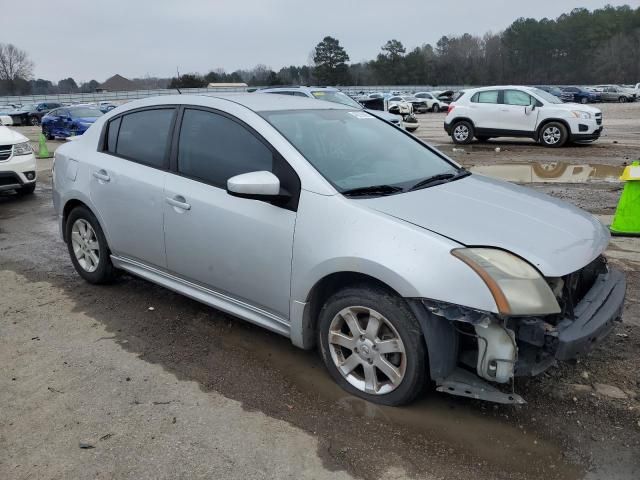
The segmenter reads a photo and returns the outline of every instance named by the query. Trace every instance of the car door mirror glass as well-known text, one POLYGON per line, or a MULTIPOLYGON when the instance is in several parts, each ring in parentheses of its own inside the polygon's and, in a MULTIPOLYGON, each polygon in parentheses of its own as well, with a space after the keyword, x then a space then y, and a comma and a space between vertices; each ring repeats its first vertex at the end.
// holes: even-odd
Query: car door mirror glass
POLYGON ((234 176, 227 180, 227 192, 232 195, 244 198, 269 200, 267 199, 276 199, 282 196, 279 179, 272 172, 266 171, 255 171, 234 176))

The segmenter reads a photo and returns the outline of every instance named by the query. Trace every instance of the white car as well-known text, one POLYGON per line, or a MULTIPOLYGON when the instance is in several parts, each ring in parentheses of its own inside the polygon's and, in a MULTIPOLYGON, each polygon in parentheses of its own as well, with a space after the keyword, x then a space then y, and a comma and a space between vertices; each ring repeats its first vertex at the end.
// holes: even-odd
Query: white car
POLYGON ((437 94, 434 92, 417 92, 414 96, 417 98, 425 100, 427 103, 428 109, 434 112, 439 112, 447 109, 449 104, 437 98, 437 94))
POLYGON ((34 192, 36 184, 36 160, 31 146, 27 137, 5 126, 0 126, 0 191, 13 190, 20 194, 30 194, 34 192))
POLYGON ((517 86, 495 86, 467 90, 454 102, 450 104, 444 125, 445 130, 456 144, 467 144, 472 142, 474 137, 481 141, 496 137, 520 137, 531 138, 548 147, 560 147, 568 141, 592 141, 598 139, 602 131, 602 114, 600 110, 591 106, 572 103, 564 103, 556 97, 535 87, 517 86))
POLYGON ((13 121, 11 117, 12 116, 1 114, 0 115, 0 125, 8 126, 12 126, 13 125, 13 121))

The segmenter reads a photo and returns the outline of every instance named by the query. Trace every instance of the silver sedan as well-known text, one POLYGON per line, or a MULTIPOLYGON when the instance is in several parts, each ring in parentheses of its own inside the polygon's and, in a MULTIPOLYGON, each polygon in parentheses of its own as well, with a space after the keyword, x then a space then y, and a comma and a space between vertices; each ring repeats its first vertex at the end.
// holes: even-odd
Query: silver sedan
POLYGON ((61 233, 78 274, 91 283, 106 283, 124 270, 290 338, 294 345, 308 350, 317 346, 330 374, 347 392, 388 406, 408 403, 432 382, 442 392, 506 403, 525 401, 509 387, 516 375, 536 375, 555 363, 583 353, 608 334, 621 315, 625 292, 624 275, 608 266, 603 254, 609 239, 608 231, 592 216, 572 206, 527 189, 474 174, 411 135, 363 111, 327 102, 275 95, 242 94, 216 97, 168 96, 130 102, 101 116, 79 139, 61 146, 55 156, 53 197, 61 233))

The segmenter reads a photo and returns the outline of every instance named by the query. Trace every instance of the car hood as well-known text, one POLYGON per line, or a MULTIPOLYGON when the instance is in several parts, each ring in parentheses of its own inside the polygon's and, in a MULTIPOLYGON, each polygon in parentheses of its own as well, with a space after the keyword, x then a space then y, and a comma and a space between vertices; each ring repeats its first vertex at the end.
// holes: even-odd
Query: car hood
POLYGON ((28 141, 28 138, 21 134, 5 126, 0 126, 0 145, 4 145, 15 144, 24 142, 28 141))
POLYGON ((595 217, 571 205, 532 190, 509 183, 474 174, 463 179, 403 194, 368 199, 356 200, 367 207, 445 236, 466 246, 489 246, 507 250, 527 260, 548 277, 560 277, 582 268, 604 251, 609 241, 609 233, 595 217))
MULTIPOLYGON (((591 113, 592 114, 601 113, 601 110, 595 107, 589 105, 573 102, 569 102, 571 103, 553 104, 548 105, 556 109, 566 110, 569 111, 573 111, 577 110, 591 113)), ((573 95, 572 93, 568 95, 573 95)))

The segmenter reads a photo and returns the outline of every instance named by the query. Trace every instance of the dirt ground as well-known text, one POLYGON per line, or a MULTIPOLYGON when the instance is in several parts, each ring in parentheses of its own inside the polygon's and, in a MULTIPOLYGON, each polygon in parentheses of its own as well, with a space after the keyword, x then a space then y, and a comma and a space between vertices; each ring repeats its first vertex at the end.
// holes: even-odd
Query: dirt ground
MULTIPOLYGON (((82 281, 72 268, 66 247, 59 238, 51 201, 50 160, 40 160, 39 185, 34 196, 21 198, 4 193, 0 199, 0 479, 167 478, 258 478, 591 479, 638 479, 640 470, 640 239, 614 238, 607 252, 610 261, 627 272, 629 285, 623 323, 589 357, 554 368, 538 378, 518 380, 516 390, 529 402, 522 406, 502 406, 429 392, 411 406, 400 408, 379 407, 348 396, 331 382, 315 352, 298 351, 288 340, 127 274, 111 286, 93 286, 82 281)), ((605 129, 604 138, 593 144, 550 150, 526 141, 494 141, 455 149, 442 129, 444 114, 421 114, 419 135, 465 165, 473 168, 510 164, 549 176, 547 184, 535 180, 530 186, 579 205, 610 223, 622 187, 603 166, 620 167, 638 157, 640 142, 640 103, 603 106, 605 129)), ((38 129, 18 128, 35 141, 38 129)), ((52 150, 61 142, 48 142, 52 150)))

